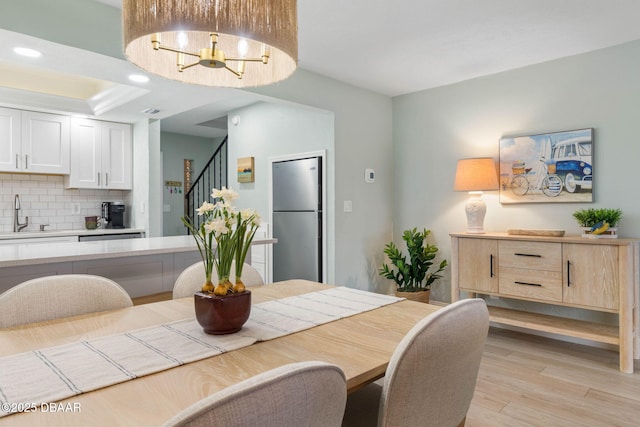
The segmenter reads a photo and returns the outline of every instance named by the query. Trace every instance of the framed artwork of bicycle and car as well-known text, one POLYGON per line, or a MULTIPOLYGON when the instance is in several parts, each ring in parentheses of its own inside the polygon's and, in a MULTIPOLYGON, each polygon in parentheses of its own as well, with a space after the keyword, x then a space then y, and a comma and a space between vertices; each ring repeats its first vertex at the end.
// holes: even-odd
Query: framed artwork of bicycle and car
POLYGON ((527 203, 592 202, 593 164, 592 159, 593 137, 593 129, 576 130, 515 137, 505 137, 500 139, 500 204, 527 203))

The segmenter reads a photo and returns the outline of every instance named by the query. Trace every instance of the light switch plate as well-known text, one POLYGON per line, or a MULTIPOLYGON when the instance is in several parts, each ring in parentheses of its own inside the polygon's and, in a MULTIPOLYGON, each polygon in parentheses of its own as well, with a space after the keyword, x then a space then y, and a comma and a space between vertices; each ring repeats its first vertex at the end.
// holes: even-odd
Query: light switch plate
POLYGON ((369 168, 365 169, 365 182, 368 183, 374 183, 375 179, 375 171, 372 169, 369 168))
POLYGON ((352 201, 350 200, 345 200, 343 204, 344 208, 344 212, 352 212, 352 201))

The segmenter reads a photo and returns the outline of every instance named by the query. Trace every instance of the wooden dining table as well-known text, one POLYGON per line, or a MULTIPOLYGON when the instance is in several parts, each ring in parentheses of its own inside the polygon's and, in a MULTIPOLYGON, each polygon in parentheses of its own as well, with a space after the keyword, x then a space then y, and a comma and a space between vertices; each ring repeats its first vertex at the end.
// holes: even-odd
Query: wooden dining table
MULTIPOLYGON (((186 407, 211 394, 250 377, 285 364, 313 360, 337 364, 346 374, 348 392, 353 391, 383 376, 394 349, 407 332, 421 319, 439 309, 438 306, 403 300, 389 305, 268 341, 261 342, 233 351, 79 395, 57 402, 24 402, 34 404, 34 411, 0 417, 0 426, 153 426, 161 424, 186 407)), ((135 306, 128 308, 49 321, 0 330, 0 357, 115 334, 183 319, 194 316, 193 298, 185 298, 135 306)), ((329 285, 301 280, 290 280, 251 288, 253 304, 312 292, 332 287, 329 285)))

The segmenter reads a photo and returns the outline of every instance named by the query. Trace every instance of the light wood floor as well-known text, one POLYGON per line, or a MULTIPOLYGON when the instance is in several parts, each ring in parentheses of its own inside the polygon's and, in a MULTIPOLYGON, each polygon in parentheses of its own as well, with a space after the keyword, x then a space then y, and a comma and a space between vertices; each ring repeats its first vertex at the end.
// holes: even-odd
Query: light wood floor
POLYGON ((491 328, 485 349, 473 401, 467 417, 466 427, 491 426, 640 426, 640 364, 636 360, 635 374, 623 374, 618 369, 618 356, 617 352, 495 328, 491 328))
POLYGON ((166 300, 172 299, 172 292, 165 292, 161 293, 145 296, 133 298, 132 299, 134 305, 138 305, 156 302, 166 300))

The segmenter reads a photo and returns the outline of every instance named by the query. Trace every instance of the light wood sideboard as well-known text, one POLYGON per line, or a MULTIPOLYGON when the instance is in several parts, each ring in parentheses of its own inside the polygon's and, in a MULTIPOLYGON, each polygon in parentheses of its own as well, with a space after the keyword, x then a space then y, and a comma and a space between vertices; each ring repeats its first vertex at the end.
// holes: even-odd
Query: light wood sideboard
POLYGON ((502 233, 470 234, 463 233, 452 233, 452 282, 452 301, 456 301, 462 297, 474 297, 478 294, 616 314, 618 318, 617 326, 500 307, 490 306, 491 322, 584 339, 618 346, 620 355, 620 371, 632 374, 634 359, 640 358, 638 297, 640 283, 639 270, 640 239, 592 239, 575 236, 558 237, 513 235, 502 233))

